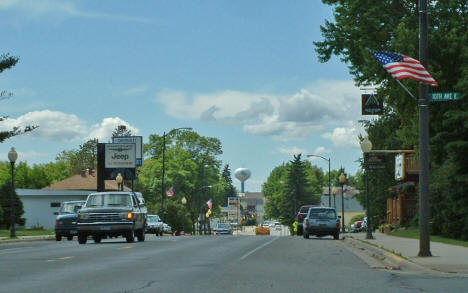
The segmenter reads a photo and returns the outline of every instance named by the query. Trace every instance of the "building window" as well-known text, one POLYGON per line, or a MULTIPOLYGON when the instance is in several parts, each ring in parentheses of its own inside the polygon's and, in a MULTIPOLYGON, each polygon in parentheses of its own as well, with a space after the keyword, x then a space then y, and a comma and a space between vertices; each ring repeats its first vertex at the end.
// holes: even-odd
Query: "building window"
POLYGON ((51 202, 50 205, 52 207, 60 207, 61 205, 61 203, 59 202, 51 202))

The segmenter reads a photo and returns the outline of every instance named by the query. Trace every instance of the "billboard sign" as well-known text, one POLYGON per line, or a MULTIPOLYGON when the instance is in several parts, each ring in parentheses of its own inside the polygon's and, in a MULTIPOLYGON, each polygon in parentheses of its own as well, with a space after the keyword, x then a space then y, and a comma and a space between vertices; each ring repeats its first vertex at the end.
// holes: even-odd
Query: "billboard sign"
POLYGON ((143 149, 142 136, 122 136, 120 137, 112 137, 112 142, 115 143, 124 143, 122 144, 132 143, 136 144, 136 156, 135 165, 138 166, 142 166, 143 158, 143 149))
POLYGON ((127 144, 119 143, 112 143, 110 144, 105 144, 105 168, 135 168, 136 156, 136 143, 125 143, 127 144))

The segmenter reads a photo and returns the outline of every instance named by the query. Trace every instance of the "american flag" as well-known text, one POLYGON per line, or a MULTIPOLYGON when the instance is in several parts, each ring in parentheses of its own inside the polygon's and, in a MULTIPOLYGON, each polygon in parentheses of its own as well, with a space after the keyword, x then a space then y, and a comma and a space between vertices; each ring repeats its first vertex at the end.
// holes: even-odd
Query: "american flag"
POLYGON ((210 210, 212 207, 212 199, 209 199, 206 204, 207 204, 210 210))
POLYGON ((173 185, 172 184, 171 188, 166 191, 167 198, 168 197, 172 197, 174 194, 175 190, 175 186, 173 185))
POLYGON ((419 61, 408 56, 393 52, 381 51, 373 51, 372 54, 395 79, 399 80, 405 78, 410 78, 418 81, 424 83, 434 86, 438 86, 438 83, 434 79, 419 61))

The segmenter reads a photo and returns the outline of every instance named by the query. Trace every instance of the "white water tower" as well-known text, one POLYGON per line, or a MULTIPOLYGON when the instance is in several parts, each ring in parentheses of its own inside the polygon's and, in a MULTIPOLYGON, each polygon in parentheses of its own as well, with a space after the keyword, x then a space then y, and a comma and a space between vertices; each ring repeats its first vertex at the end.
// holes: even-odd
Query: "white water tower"
POLYGON ((248 179, 249 179, 251 175, 251 171, 247 168, 239 168, 235 170, 234 174, 237 179, 241 182, 241 193, 244 193, 244 182, 248 179))

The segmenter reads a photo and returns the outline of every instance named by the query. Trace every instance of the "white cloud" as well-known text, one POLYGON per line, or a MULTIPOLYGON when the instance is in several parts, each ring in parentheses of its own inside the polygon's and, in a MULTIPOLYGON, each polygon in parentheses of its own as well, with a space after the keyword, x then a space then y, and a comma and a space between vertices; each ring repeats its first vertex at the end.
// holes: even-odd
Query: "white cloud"
POLYGON ((94 18, 111 20, 133 22, 150 22, 150 20, 146 18, 122 15, 102 13, 87 11, 77 6, 75 2, 64 0, 2 0, 0 3, 0 10, 12 10, 20 12, 26 17, 32 19, 40 19, 45 18, 50 19, 51 17, 62 20, 68 18, 76 17, 87 18, 94 18))
POLYGON ((116 128, 116 127, 120 125, 124 125, 135 135, 139 133, 138 129, 132 126, 127 122, 118 117, 112 117, 114 118, 108 117, 110 118, 103 118, 102 122, 94 125, 90 128, 90 132, 87 139, 91 139, 96 138, 100 141, 110 141, 112 133, 116 128))
POLYGON ((333 132, 329 132, 322 134, 323 138, 331 140, 334 146, 339 147, 359 147, 359 143, 358 136, 360 132, 358 129, 358 126, 349 121, 347 127, 334 128, 333 132))
POLYGON ((117 117, 113 118, 104 118, 101 123, 96 124, 90 127, 84 121, 74 114, 69 114, 61 112, 48 110, 38 111, 30 112, 16 118, 8 118, 0 123, 0 131, 10 130, 14 127, 38 126, 35 130, 24 135, 24 137, 29 137, 38 138, 46 140, 63 141, 78 141, 93 138, 97 138, 102 141, 109 140, 114 129, 119 125, 124 125, 135 134, 140 131, 127 122, 117 117))
POLYGON ((280 147, 276 150, 278 150, 278 152, 290 155, 296 155, 301 154, 305 156, 307 154, 307 150, 306 149, 302 149, 297 147, 280 147))
POLYGON ((266 136, 272 136, 275 140, 288 141, 306 138, 314 132, 323 130, 325 126, 336 125, 341 122, 359 117, 359 90, 352 82, 344 81, 318 81, 308 88, 291 95, 283 96, 232 91, 225 91, 208 94, 191 94, 180 91, 166 90, 157 93, 155 101, 163 106, 167 114, 173 117, 181 119, 190 119, 227 125, 238 125, 243 127, 244 131, 255 135, 266 136))
POLYGON ((134 87, 126 90, 122 93, 125 95, 130 96, 138 95, 143 93, 147 91, 148 91, 149 87, 145 85, 141 85, 141 86, 134 87))

